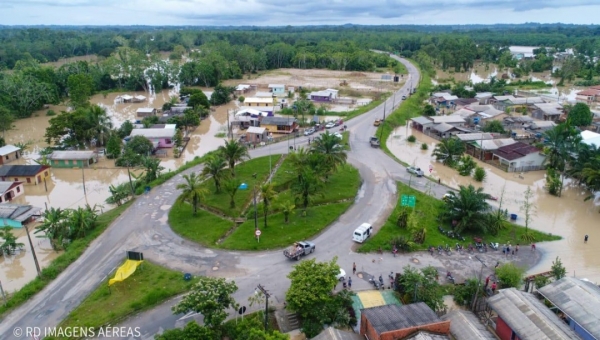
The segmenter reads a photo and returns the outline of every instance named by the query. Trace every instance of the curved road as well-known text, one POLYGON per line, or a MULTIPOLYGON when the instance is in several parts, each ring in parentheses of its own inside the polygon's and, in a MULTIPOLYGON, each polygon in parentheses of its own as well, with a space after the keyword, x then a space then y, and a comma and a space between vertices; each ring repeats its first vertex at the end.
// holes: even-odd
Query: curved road
MULTIPOLYGON (((175 187, 183 179, 179 175, 146 195, 142 196, 101 235, 92 244, 78 260, 42 291, 25 304, 8 315, 0 324, 0 339, 18 339, 12 335, 14 327, 54 327, 91 292, 110 273, 123 261, 127 250, 142 251, 146 259, 174 269, 199 275, 217 276, 235 279, 240 290, 234 295, 240 304, 244 304, 260 282, 272 293, 271 303, 282 303, 289 283, 286 276, 293 266, 279 251, 249 253, 208 249, 184 240, 172 232, 167 223, 168 211, 179 194, 175 187)), ((357 262, 358 270, 386 277, 390 270, 396 271, 410 262, 414 264, 416 260, 405 258, 391 261, 391 255, 385 253, 383 261, 375 261, 375 255, 360 255, 353 252, 352 232, 361 222, 368 222, 379 228, 390 214, 397 201, 395 181, 406 179, 406 169, 379 150, 369 147, 368 139, 376 132, 372 124, 375 118, 382 118, 384 109, 383 104, 370 111, 346 122, 350 135, 351 150, 348 154, 348 161, 359 170, 363 183, 355 202, 340 218, 314 239, 318 249, 313 255, 321 262, 337 256, 341 267, 351 274, 352 262, 357 262)), ((127 321, 123 325, 142 328, 143 338, 149 338, 163 328, 171 328, 198 316, 173 316, 169 307, 176 301, 170 301, 152 310, 141 314, 127 321)), ((390 114, 402 101, 402 96, 409 94, 409 86, 416 87, 419 82, 419 71, 406 60, 396 58, 407 67, 409 74, 404 86, 385 102, 386 113, 390 114)), ((270 146, 250 151, 251 157, 257 157, 288 152, 288 142, 281 142, 270 146)), ((354 288, 368 287, 368 282, 356 279, 354 288)), ((438 197, 447 189, 436 185, 433 189, 438 197)), ((307 145, 307 137, 296 138, 296 145, 307 145)), ((198 167, 185 172, 198 171, 198 167)), ((440 267, 439 261, 432 264, 440 267)))

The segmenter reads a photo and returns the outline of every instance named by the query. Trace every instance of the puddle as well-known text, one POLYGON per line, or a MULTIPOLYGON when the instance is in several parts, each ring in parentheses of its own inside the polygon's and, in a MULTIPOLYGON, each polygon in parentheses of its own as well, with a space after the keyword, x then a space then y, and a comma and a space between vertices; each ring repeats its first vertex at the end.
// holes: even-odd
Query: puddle
POLYGON ((600 274, 596 269, 600 264, 600 247, 595 247, 594 242, 600 243, 600 230, 597 228, 600 202, 583 201, 587 194, 581 187, 572 185, 570 181, 566 179, 563 196, 559 198, 549 195, 545 189, 544 171, 539 171, 524 173, 507 173, 490 165, 476 161, 487 171, 487 178, 482 184, 468 178, 458 175, 457 171, 437 163, 431 155, 435 146, 435 140, 409 128, 403 127, 396 129, 388 141, 388 147, 394 155, 405 162, 419 167, 428 173, 430 164, 433 168, 431 175, 435 178, 440 178, 443 183, 455 188, 461 185, 472 184, 476 187, 483 187, 485 192, 500 198, 503 187, 506 186, 503 205, 510 212, 518 215, 518 222, 522 223, 521 200, 527 186, 531 186, 534 195, 533 204, 537 209, 530 226, 538 230, 562 236, 562 240, 539 246, 546 253, 542 261, 528 272, 535 273, 549 270, 552 261, 559 255, 569 274, 587 278, 595 282, 600 282, 600 274), (406 136, 413 133, 417 139, 417 143, 407 143, 406 136), (422 143, 427 143, 429 147, 426 151, 420 149, 422 143), (590 237, 587 244, 582 243, 585 235, 590 237))

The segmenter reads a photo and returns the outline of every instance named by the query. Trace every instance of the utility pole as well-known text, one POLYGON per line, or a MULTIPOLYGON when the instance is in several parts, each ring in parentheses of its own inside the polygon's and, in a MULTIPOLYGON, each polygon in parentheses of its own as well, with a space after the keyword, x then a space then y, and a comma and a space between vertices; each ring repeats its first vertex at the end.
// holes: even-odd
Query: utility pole
MULTIPOLYGON (((386 107, 387 101, 388 100, 384 101, 384 105, 383 118, 383 126, 385 125, 386 111, 386 107)), ((383 131, 383 127, 381 127, 380 130, 380 134, 379 138, 380 142, 382 142, 381 140, 383 131)))
POLYGON ((83 186, 84 196, 86 195, 86 191, 85 180, 84 171, 83 160, 82 162, 82 168, 81 166, 82 172, 82 176, 83 186))
POLYGON ((264 294, 266 299, 265 312, 265 317, 264 322, 265 332, 269 331, 268 330, 268 300, 270 296, 270 295, 266 289, 261 285, 259 284, 257 288, 264 294))
POLYGON ((0 293, 1 293, 4 300, 4 304, 6 305, 7 301, 7 299, 4 291, 2 285, 2 284, 0 280, 0 293))
POLYGON ((129 180, 130 185, 132 194, 132 200, 135 196, 135 192, 131 177, 130 168, 130 160, 127 160, 127 168, 129 180))
POLYGON ((477 289, 473 299, 472 306, 472 311, 476 310, 475 309, 475 304, 477 300, 478 294, 480 287, 481 283, 482 273, 484 266, 487 267, 483 261, 477 256, 475 256, 476 259, 481 262, 482 265, 481 268, 478 281, 477 289))
POLYGON ((257 217, 257 209, 256 190, 256 181, 257 175, 255 172, 252 176, 254 179, 254 200, 253 198, 254 204, 254 218, 255 230, 258 230, 257 217))
POLYGON ((27 224, 22 225, 24 226, 26 231, 32 254, 36 268, 38 275, 39 278, 42 278, 41 271, 35 250, 32 242, 27 224))

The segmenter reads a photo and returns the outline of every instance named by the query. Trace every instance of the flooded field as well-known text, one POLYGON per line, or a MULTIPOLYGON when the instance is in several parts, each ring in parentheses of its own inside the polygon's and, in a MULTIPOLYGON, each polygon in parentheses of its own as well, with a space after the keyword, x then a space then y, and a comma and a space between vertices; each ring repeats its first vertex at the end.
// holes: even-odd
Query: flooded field
MULTIPOLYGON (((600 264, 600 231, 598 227, 600 202, 584 201, 588 193, 580 187, 574 185, 566 180, 562 198, 549 195, 544 188, 545 183, 543 171, 523 173, 507 173, 490 165, 476 161, 487 171, 487 179, 482 183, 476 182, 469 177, 460 176, 457 171, 436 162, 431 155, 436 144, 435 140, 418 132, 414 132, 409 128, 403 127, 397 129, 387 142, 390 150, 400 159, 412 165, 418 166, 427 173, 430 166, 434 167, 431 176, 440 179, 442 183, 454 188, 463 185, 472 184, 477 187, 483 187, 485 192, 498 198, 505 189, 503 206, 511 213, 518 214, 518 224, 524 224, 523 213, 521 209, 524 192, 530 185, 534 194, 533 201, 536 208, 530 227, 542 231, 563 236, 562 240, 538 246, 545 253, 542 262, 528 272, 533 273, 548 271, 552 261, 559 255, 569 274, 596 282, 600 282, 600 273, 597 269, 600 264), (405 140, 409 134, 414 134, 417 139, 417 143, 410 143, 405 140), (428 150, 421 150, 421 143, 428 143, 428 150), (584 244, 584 235, 589 235, 589 242, 584 244)), ((419 178, 416 185, 423 185, 427 181, 419 178)))

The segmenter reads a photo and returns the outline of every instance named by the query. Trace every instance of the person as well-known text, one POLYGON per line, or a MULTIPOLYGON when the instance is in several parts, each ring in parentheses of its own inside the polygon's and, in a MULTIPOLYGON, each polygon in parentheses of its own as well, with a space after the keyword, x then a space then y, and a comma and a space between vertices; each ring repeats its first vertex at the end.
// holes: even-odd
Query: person
POLYGON ((348 279, 348 288, 352 289, 351 288, 352 284, 352 280, 350 276, 348 279))
POLYGON ((586 234, 584 238, 584 243, 587 243, 588 239, 588 235, 586 234))
POLYGON ((492 293, 495 293, 495 291, 497 287, 496 281, 495 283, 494 281, 491 287, 492 291, 492 293))
POLYGON ((355 276, 356 272, 356 265, 354 261, 353 263, 353 273, 355 276))
POLYGON ((535 251, 536 249, 536 247, 534 243, 532 243, 531 248, 532 251, 535 251))
POLYGON ((438 178, 438 184, 441 184, 441 178, 438 178))
POLYGON ((517 244, 515 248, 515 254, 517 254, 518 256, 519 244, 517 244))
POLYGON ((396 257, 397 251, 397 249, 394 245, 393 253, 394 257, 396 257))
POLYGON ((486 290, 489 283, 490 279, 490 276, 487 276, 485 282, 485 288, 486 290))

